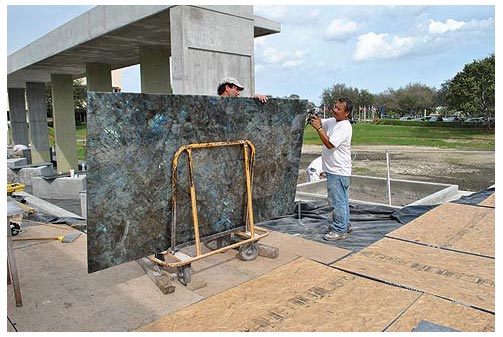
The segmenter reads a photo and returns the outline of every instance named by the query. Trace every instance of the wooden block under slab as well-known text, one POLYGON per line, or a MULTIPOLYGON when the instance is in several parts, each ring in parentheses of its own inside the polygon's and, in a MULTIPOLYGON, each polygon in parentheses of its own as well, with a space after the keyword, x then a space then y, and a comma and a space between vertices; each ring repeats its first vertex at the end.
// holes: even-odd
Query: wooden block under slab
POLYGON ((403 226, 387 234, 386 236, 448 249, 491 257, 495 257, 495 209, 454 203, 444 203, 403 226))
POLYGON ((146 257, 136 260, 138 264, 139 264, 149 277, 157 286, 163 294, 171 293, 175 291, 175 286, 172 281, 170 277, 161 271, 160 267, 155 263, 146 257))
POLYGON ((365 249, 333 264, 337 268, 380 280, 389 283, 421 291, 456 301, 462 304, 471 306, 492 312, 495 312, 495 260, 491 258, 450 251, 389 238, 383 238, 365 249))
POLYGON ((386 332, 410 332, 423 320, 464 332, 495 332, 495 315, 450 301, 427 294, 423 294, 415 303, 386 330, 386 332))
POLYGON ((421 293, 401 288, 353 275, 301 257, 293 261, 257 278, 203 300, 141 327, 136 331, 382 331, 388 326, 419 298, 421 293))
POLYGON ((495 193, 492 193, 490 196, 478 204, 481 206, 491 207, 495 207, 495 193))

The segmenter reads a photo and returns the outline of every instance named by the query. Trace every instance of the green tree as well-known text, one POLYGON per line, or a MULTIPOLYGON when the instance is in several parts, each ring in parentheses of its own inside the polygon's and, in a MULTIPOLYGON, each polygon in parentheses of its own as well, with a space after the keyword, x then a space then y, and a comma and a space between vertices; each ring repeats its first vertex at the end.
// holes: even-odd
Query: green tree
POLYGON ((403 88, 398 89, 394 94, 396 101, 398 110, 401 116, 413 111, 417 115, 423 115, 424 110, 433 111, 435 107, 436 99, 436 90, 420 83, 412 83, 403 88))
POLYGON ((373 101, 373 95, 366 90, 359 91, 361 90, 352 87, 348 87, 344 84, 336 84, 330 88, 324 89, 321 96, 322 100, 322 104, 321 109, 325 106, 330 109, 338 98, 347 97, 351 99, 353 103, 353 113, 357 113, 359 105, 371 105, 373 101))
POLYGON ((454 78, 444 83, 446 92, 445 98, 448 108, 452 110, 462 110, 466 115, 479 116, 494 117, 495 109, 495 54, 489 56, 481 60, 475 60, 471 63, 465 65, 462 71, 456 74, 454 78))

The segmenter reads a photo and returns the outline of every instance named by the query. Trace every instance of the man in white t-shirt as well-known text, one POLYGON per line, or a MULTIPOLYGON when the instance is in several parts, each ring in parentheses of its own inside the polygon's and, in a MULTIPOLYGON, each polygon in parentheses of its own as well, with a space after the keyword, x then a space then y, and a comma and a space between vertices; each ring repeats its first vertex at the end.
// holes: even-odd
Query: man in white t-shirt
POLYGON ((328 241, 335 241, 346 238, 350 228, 349 195, 349 188, 352 164, 351 161, 351 150, 352 128, 349 118, 353 109, 353 102, 348 98, 339 98, 333 106, 333 118, 322 119, 318 116, 313 117, 310 122, 313 128, 317 130, 320 139, 323 143, 322 156, 323 170, 327 175, 327 188, 329 204, 333 209, 333 222, 328 233, 324 234, 323 238, 328 241))
POLYGON ((29 149, 26 145, 22 144, 15 144, 12 149, 13 153, 13 157, 16 158, 20 158, 24 157, 24 155, 23 151, 27 149, 29 149))

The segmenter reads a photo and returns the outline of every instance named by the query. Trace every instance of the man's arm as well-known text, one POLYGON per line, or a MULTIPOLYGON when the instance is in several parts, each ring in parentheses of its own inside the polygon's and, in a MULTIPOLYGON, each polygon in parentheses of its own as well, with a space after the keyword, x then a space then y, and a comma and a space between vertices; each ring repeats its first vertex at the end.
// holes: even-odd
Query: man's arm
POLYGON ((330 149, 334 148, 334 144, 330 143, 329 138, 327 134, 322 127, 321 117, 316 116, 312 118, 311 122, 311 126, 317 131, 320 138, 320 139, 327 148, 330 149))

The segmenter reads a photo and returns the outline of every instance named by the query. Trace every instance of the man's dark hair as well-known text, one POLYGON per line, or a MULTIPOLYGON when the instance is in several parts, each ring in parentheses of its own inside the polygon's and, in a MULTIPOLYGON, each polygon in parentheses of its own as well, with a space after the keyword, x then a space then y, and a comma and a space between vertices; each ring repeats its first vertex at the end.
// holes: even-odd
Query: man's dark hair
POLYGON ((348 113, 351 114, 353 110, 353 105, 352 100, 346 97, 342 97, 344 98, 339 98, 337 101, 340 103, 345 103, 345 108, 348 113))
POLYGON ((228 83, 223 83, 218 86, 217 91, 218 95, 222 95, 225 91, 226 85, 230 84, 228 83))

